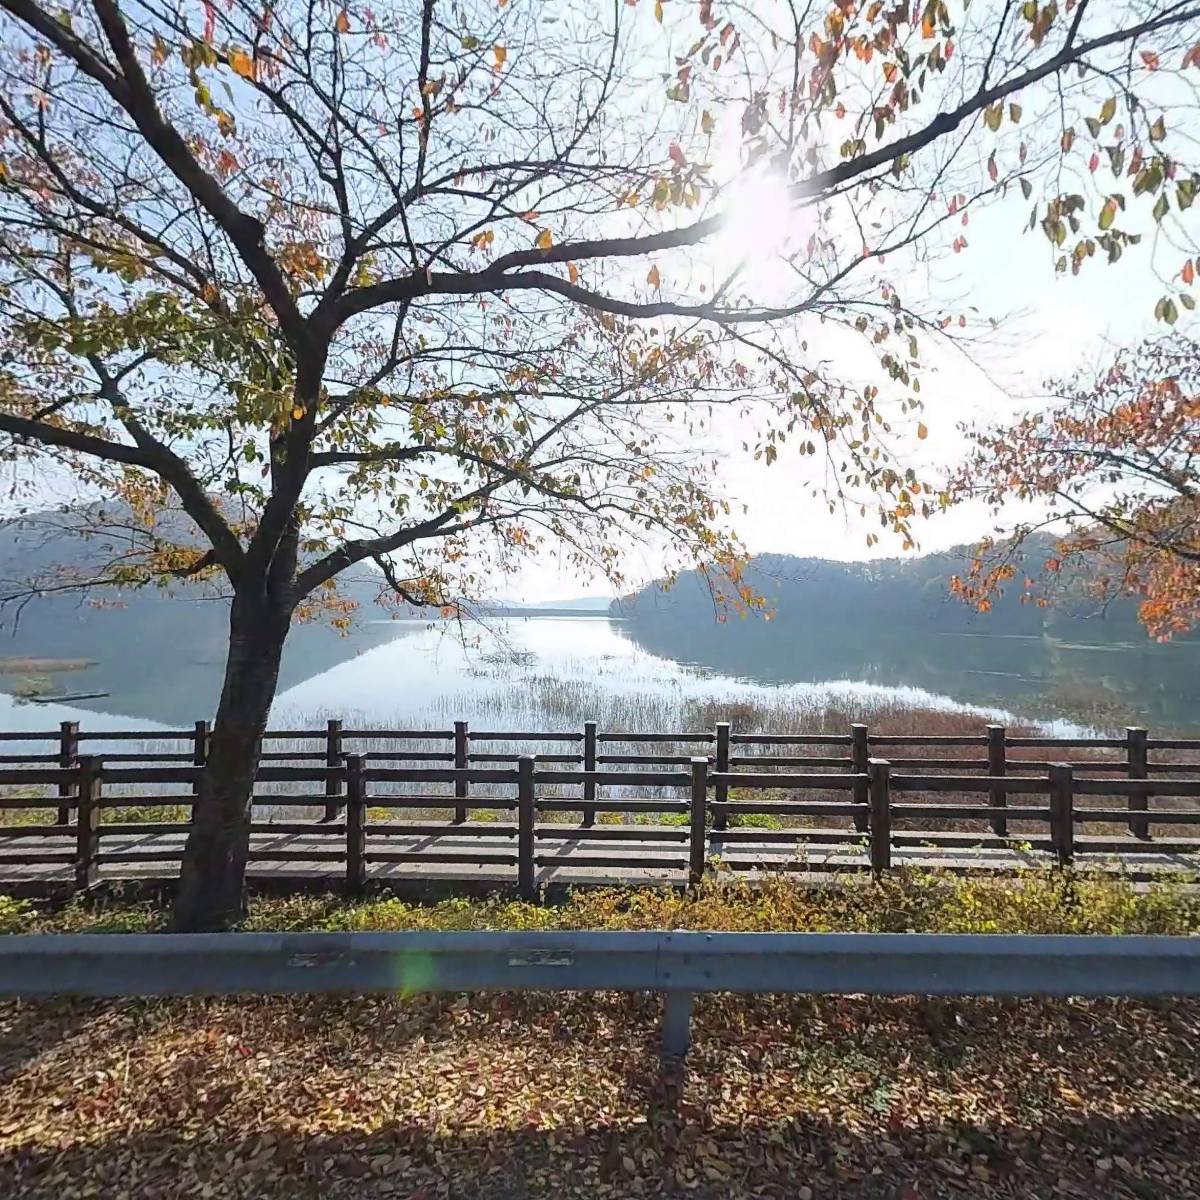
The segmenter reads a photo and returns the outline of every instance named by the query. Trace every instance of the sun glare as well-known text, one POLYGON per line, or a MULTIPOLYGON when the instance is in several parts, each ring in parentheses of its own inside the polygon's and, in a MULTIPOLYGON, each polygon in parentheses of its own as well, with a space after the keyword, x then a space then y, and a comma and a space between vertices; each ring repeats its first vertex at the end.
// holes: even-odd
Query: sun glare
POLYGON ((732 272, 738 272, 737 289, 762 299, 762 292, 776 293, 794 280, 785 256, 797 243, 801 225, 805 220, 803 212, 788 199, 786 180, 776 173, 748 172, 727 187, 724 206, 725 222, 714 243, 714 268, 717 286, 732 272))

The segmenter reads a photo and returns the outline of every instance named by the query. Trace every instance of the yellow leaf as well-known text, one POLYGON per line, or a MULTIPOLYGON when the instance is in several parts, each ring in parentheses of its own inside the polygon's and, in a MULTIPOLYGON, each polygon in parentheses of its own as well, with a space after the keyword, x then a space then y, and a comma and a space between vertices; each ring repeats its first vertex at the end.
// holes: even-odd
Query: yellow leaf
POLYGON ((240 77, 253 80, 256 76, 256 63, 248 53, 240 50, 231 50, 228 55, 229 67, 240 77))
POLYGON ((715 120, 712 115, 708 110, 704 110, 702 114, 701 123, 702 131, 707 135, 711 135, 715 128, 715 120))
POLYGON ((304 416, 304 408, 297 406, 292 409, 292 419, 299 422, 304 416))
POLYGON ((571 284, 576 284, 579 276, 578 268, 574 262, 568 262, 568 273, 571 284))
POLYGON ((663 21, 664 12, 663 7, 662 0, 656 0, 654 12, 656 20, 660 25, 663 21))
POLYGON ((349 32, 350 28, 350 23, 347 11, 343 8, 336 17, 335 27, 338 33, 344 34, 349 32))
POLYGON ((552 247, 553 243, 553 237, 550 229, 544 229, 539 234, 536 240, 535 244, 538 249, 546 251, 552 247))
POLYGON ((497 44, 493 48, 495 63, 495 69, 498 71, 504 67, 507 57, 507 50, 505 46, 497 44))
POLYGON ((647 276, 647 283, 651 286, 658 288, 662 285, 659 271, 657 266, 652 266, 647 276))
POLYGON ((928 430, 924 423, 919 422, 917 428, 917 435, 918 439, 923 440, 927 438, 928 434, 928 430))

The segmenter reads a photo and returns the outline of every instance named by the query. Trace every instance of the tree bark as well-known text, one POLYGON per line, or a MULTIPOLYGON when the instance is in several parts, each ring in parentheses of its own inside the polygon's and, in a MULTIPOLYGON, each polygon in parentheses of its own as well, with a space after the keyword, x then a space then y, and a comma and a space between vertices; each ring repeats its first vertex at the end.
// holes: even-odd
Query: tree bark
POLYGON ((209 746, 209 755, 199 783, 194 821, 186 843, 174 913, 174 929, 185 932, 214 931, 229 928, 246 914, 245 878, 253 788, 261 752, 261 742, 276 689, 280 660, 291 616, 259 598, 249 600, 238 595, 231 606, 229 647, 223 686, 209 746))

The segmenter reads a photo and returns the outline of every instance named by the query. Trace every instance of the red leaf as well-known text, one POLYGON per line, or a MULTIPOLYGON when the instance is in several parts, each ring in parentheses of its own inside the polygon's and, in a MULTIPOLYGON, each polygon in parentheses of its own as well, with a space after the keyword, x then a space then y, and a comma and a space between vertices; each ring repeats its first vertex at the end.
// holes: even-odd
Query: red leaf
POLYGON ((680 167, 686 166, 686 157, 678 143, 671 143, 669 150, 669 155, 673 163, 680 167))

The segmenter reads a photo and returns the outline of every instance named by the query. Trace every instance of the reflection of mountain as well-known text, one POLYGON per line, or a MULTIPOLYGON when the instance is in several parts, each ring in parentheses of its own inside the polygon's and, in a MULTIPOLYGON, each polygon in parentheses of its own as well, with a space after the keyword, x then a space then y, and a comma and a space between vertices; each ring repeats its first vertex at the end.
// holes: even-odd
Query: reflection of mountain
MULTIPOLYGON (((10 624, 0 634, 0 657, 25 656, 97 659, 96 665, 55 679, 74 692, 105 691, 109 696, 85 702, 93 710, 186 724, 212 714, 220 691, 227 635, 227 605, 221 600, 184 600, 150 592, 134 592, 122 597, 123 608, 95 608, 74 598, 42 598, 27 606, 14 632, 10 624)), ((400 635, 400 629, 385 620, 364 622, 344 638, 325 623, 295 624, 283 656, 280 691, 322 672, 359 653, 400 635)), ((0 677, 0 690, 8 690, 9 678, 0 677)))
POLYGON ((627 618, 622 630, 650 652, 727 674, 769 683, 854 679, 891 686, 913 685, 969 703, 1006 707, 1030 714, 1060 713, 1106 723, 1136 718, 1163 728, 1200 724, 1200 644, 1191 641, 1159 647, 1142 633, 1128 604, 1089 618, 1004 600, 991 614, 977 614, 946 595, 946 578, 963 564, 960 557, 941 555, 868 564, 764 556, 756 561, 748 581, 774 608, 773 618, 730 616, 720 623, 710 593, 694 576, 686 575, 668 593, 650 586, 614 607, 627 618))
MULTIPOLYGON (((22 606, 11 604, 0 609, 0 660, 21 657, 95 659, 95 665, 54 679, 71 692, 105 691, 111 695, 87 703, 94 710, 180 723, 210 716, 216 705, 223 672, 228 616, 227 602, 199 585, 165 591, 152 587, 119 592, 105 588, 86 595, 71 593, 41 595, 22 606)), ((0 591, 9 593, 26 581, 85 576, 120 552, 123 544, 120 520, 112 517, 103 535, 86 539, 73 532, 62 514, 47 513, 0 524, 0 591)), ((282 691, 400 633, 387 619, 389 613, 375 607, 379 580, 363 572, 343 585, 342 593, 360 604, 355 630, 343 637, 321 621, 294 625, 284 656, 279 684, 282 691)), ((0 690, 12 690, 19 676, 0 676, 0 690)), ((96 510, 87 510, 80 519, 96 525, 96 510)), ((37 675, 33 668, 19 675, 37 675)))

